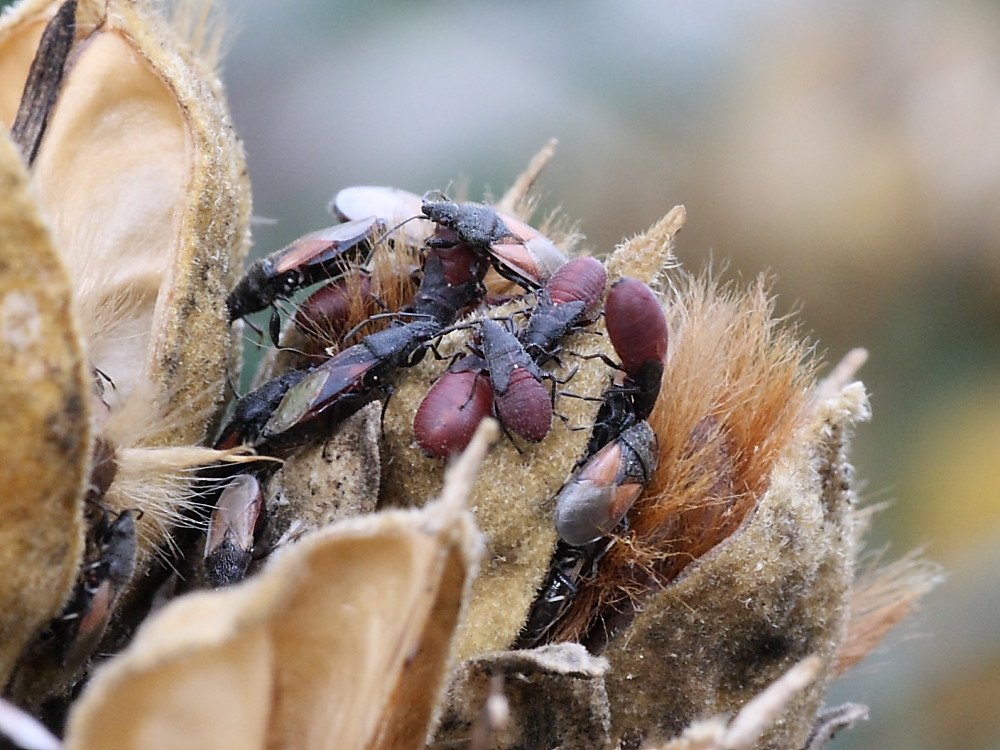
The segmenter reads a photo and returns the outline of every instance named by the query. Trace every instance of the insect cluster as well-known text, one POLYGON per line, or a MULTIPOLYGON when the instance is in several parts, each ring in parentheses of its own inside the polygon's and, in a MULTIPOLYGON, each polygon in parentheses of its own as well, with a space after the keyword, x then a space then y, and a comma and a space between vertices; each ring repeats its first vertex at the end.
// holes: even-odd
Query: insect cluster
POLYGON ((870 588, 900 592, 855 608, 854 565, 859 514, 846 452, 854 423, 869 416, 857 352, 818 385, 809 345, 776 318, 765 281, 743 288, 671 267, 673 239, 685 220, 682 206, 599 261, 572 251, 572 235, 529 226, 531 185, 553 152, 550 144, 495 206, 376 186, 342 189, 330 206, 340 221, 257 261, 240 277, 249 240, 250 200, 246 172, 215 73, 141 0, 21 0, 0 18, 0 116, 12 132, 0 140, 0 299, 4 316, 0 390, 13 418, 0 420, 0 547, 7 556, 0 588, 0 673, 7 698, 66 737, 67 748, 204 747, 640 747, 669 736, 685 747, 751 747, 813 748, 860 716, 856 708, 823 710, 826 684, 875 646, 933 581, 913 567, 875 579, 870 588), (244 328, 270 340, 248 395, 229 399, 244 328), (734 740, 725 716, 757 733, 734 740))
MULTIPOLYGON (((398 372, 418 364, 428 352, 449 362, 420 400, 412 419, 412 437, 426 456, 444 461, 465 449, 482 418, 494 415, 519 452, 547 438, 563 398, 600 399, 595 424, 573 426, 590 431, 586 448, 551 506, 559 541, 548 580, 539 594, 520 642, 528 646, 543 642, 576 590, 577 582, 590 574, 657 466, 657 437, 646 421, 659 394, 667 344, 667 325, 659 298, 643 281, 625 277, 608 286, 605 266, 590 256, 569 259, 550 239, 517 219, 486 204, 454 202, 435 192, 420 197, 394 188, 356 187, 340 191, 331 206, 346 222, 306 236, 254 264, 230 294, 227 304, 233 321, 271 307, 269 332, 275 343, 281 339, 278 306, 304 288, 324 282, 300 303, 292 320, 300 337, 330 345, 324 361, 278 374, 239 400, 215 447, 226 449, 245 443, 261 454, 284 458, 323 438, 366 404, 391 397, 398 372), (581 357, 563 345, 569 334, 587 332, 602 315, 618 361, 595 353, 608 366, 605 392, 597 398, 572 393, 574 370, 562 361, 581 357), (384 302, 372 298, 375 254, 400 253, 419 261, 411 294, 375 318, 391 319, 389 327, 363 336, 368 314, 384 302), (516 286, 514 295, 490 296, 487 277, 489 269, 516 286), (462 331, 468 339, 447 358, 437 350, 444 336, 462 331), (345 346, 353 333, 359 342, 345 346)), ((214 512, 205 551, 207 580, 218 586, 244 576, 266 512, 258 482, 274 471, 274 464, 257 464, 227 485, 214 512)))

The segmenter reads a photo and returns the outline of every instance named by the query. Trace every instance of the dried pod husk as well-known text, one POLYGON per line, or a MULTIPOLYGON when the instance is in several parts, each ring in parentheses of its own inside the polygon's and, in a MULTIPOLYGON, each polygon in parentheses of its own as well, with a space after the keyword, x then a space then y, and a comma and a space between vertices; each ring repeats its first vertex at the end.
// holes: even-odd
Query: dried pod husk
POLYGON ((19 151, 5 133, 0 133, 0 349, 0 397, 5 412, 0 424, 0 540, 3 575, 0 581, 0 684, 5 684, 20 652, 42 624, 54 617, 70 594, 83 552, 83 499, 89 480, 92 447, 91 406, 93 384, 72 306, 69 274, 36 207, 19 151))
POLYGON ((222 591, 197 592, 173 602, 145 623, 130 648, 97 672, 71 714, 66 739, 67 749, 166 748, 182 745, 203 748, 261 747, 288 748, 416 748, 423 745, 446 676, 455 628, 479 551, 479 539, 470 515, 462 506, 485 448, 487 434, 481 433, 451 474, 442 499, 420 510, 396 511, 353 519, 308 535, 278 554, 255 579, 222 591))
MULTIPOLYGON (((555 418, 550 434, 535 446, 504 438, 490 451, 470 504, 487 539, 487 551, 481 575, 476 581, 458 652, 462 658, 510 647, 519 632, 546 573, 556 542, 552 501, 586 447, 599 403, 561 396, 555 406, 577 430, 570 430, 563 421, 555 418)), ((448 365, 428 355, 420 365, 400 373, 395 392, 386 409, 384 425, 382 502, 386 505, 418 505, 435 494, 444 470, 442 462, 425 456, 416 443, 413 432, 413 416, 431 385, 448 365)), ((585 357, 599 353, 614 359, 615 355, 600 320, 583 332, 572 334, 563 341, 562 369, 554 371, 561 376, 578 367, 571 380, 559 388, 597 400, 611 382, 612 371, 601 359, 585 357)), ((677 208, 651 230, 656 239, 644 249, 640 278, 650 281, 668 261, 674 234, 683 222, 683 208, 677 208), (649 262, 646 253, 656 256, 649 262)), ((458 331, 445 338, 438 348, 444 357, 463 348, 469 332, 458 331)), ((488 310, 493 318, 515 309, 517 304, 488 310)), ((630 253, 627 245, 619 252, 630 253)))
POLYGON ((644 601, 628 628, 610 641, 605 652, 612 666, 608 679, 615 735, 626 747, 636 747, 646 738, 671 737, 697 718, 735 711, 800 660, 811 655, 819 657, 822 666, 815 681, 790 702, 756 746, 790 748, 804 746, 836 666, 838 651, 846 631, 854 557, 853 506, 855 500, 845 450, 853 424, 869 416, 865 389, 857 382, 832 398, 808 408, 807 419, 776 460, 765 490, 738 530, 685 568, 678 578, 644 601))
POLYGON ((379 441, 381 404, 375 403, 366 407, 340 425, 335 433, 308 446, 286 460, 265 485, 267 515, 266 526, 257 546, 264 551, 276 549, 310 531, 328 526, 342 519, 374 512, 377 506, 380 476, 379 441))
POLYGON ((506 651, 486 654, 467 660, 454 670, 448 692, 449 701, 429 747, 439 750, 472 746, 509 750, 517 748, 603 748, 610 743, 610 714, 604 680, 609 665, 604 658, 591 656, 580 644, 563 643, 522 651, 506 651), (500 702, 502 714, 490 710, 490 701, 500 702))
MULTIPOLYGON (((37 199, 72 277, 76 316, 92 364, 111 380, 104 397, 111 409, 103 434, 114 446, 125 448, 197 445, 202 442, 216 420, 235 343, 229 328, 224 299, 238 274, 249 243, 249 189, 241 149, 232 128, 217 75, 147 3, 83 0, 77 9, 77 40, 32 171, 37 199)), ((3 69, 0 120, 10 123, 43 26, 60 3, 30 0, 8 10, 0 24, 0 61, 3 69)), ((140 522, 142 559, 165 538, 167 527, 154 521, 164 514, 148 513, 140 522)), ((117 510, 142 507, 142 499, 110 491, 107 502, 117 510)), ((163 472, 179 474, 191 466, 163 463, 163 472)))

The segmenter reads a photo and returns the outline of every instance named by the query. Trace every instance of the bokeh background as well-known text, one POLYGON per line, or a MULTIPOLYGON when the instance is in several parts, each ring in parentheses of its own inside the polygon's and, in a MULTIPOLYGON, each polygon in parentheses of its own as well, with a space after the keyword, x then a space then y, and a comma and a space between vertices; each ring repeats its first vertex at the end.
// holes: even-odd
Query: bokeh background
POLYGON ((557 157, 541 180, 544 210, 558 207, 579 220, 589 248, 600 254, 682 202, 690 214, 676 252, 688 269, 711 261, 734 277, 773 273, 781 312, 794 312, 831 363, 855 345, 869 348, 872 358, 863 371, 876 417, 859 432, 854 455, 868 502, 891 503, 878 517, 870 545, 894 558, 919 545, 948 572, 947 582, 930 596, 922 613, 841 683, 830 700, 869 703, 873 718, 835 741, 836 748, 1000 748, 1000 135, 1000 4, 983 0, 788 0, 658 2, 654 0, 515 2, 382 2, 235 0, 228 5, 230 39, 224 74, 236 123, 246 143, 258 217, 277 221, 256 227, 256 252, 270 252, 303 233, 331 223, 324 207, 338 188, 353 184, 390 184, 417 192, 462 183, 473 197, 502 192, 547 138, 559 138, 557 157))

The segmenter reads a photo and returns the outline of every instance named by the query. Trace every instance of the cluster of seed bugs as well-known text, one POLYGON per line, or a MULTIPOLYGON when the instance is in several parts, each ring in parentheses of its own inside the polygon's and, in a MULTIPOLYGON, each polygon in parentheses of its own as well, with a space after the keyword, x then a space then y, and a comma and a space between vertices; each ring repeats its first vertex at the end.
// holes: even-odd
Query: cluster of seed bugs
MULTIPOLYGON (((540 644, 571 601, 579 581, 591 575, 637 497, 650 481, 657 462, 657 438, 646 421, 659 394, 668 330, 658 298, 643 282, 625 277, 609 286, 602 263, 588 256, 569 260, 553 242, 530 226, 485 204, 454 202, 436 191, 419 196, 392 188, 354 187, 339 192, 330 207, 345 223, 313 233, 254 263, 226 301, 232 322, 271 307, 270 336, 278 343, 280 324, 277 303, 323 280, 298 308, 292 321, 299 330, 346 338, 347 309, 372 290, 371 255, 398 244, 421 244, 419 279, 411 300, 401 309, 387 312, 393 324, 331 354, 315 366, 283 373, 238 400, 230 420, 216 440, 217 449, 247 445, 263 454, 281 458, 321 439, 366 404, 389 398, 397 371, 418 364, 442 336, 461 327, 473 328, 472 339, 427 391, 413 419, 414 440, 428 457, 444 460, 464 449, 482 418, 493 414, 512 440, 533 443, 546 439, 556 412, 557 384, 564 383, 544 367, 561 356, 563 338, 604 316, 610 340, 620 362, 604 357, 612 371, 585 453, 555 499, 554 523, 559 539, 547 582, 539 593, 520 640, 522 646, 540 644), (534 298, 522 316, 490 317, 484 280, 490 268, 534 298), (455 322, 479 308, 468 323, 455 322)), ((213 511, 205 553, 206 577, 214 586, 239 580, 245 573, 266 512, 258 478, 235 477, 226 487, 213 511)))

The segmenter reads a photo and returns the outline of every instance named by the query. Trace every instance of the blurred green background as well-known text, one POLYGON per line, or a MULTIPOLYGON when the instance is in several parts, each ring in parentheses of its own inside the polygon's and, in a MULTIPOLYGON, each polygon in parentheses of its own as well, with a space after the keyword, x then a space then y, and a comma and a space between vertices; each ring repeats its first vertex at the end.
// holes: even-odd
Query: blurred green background
POLYGON ((256 252, 270 252, 306 231, 331 223, 324 206, 337 189, 352 184, 389 184, 419 192, 464 180, 472 197, 502 192, 548 137, 560 138, 557 157, 541 180, 544 210, 559 207, 580 222, 589 248, 600 254, 682 202, 690 214, 676 251, 685 267, 728 263, 727 275, 749 278, 765 270, 775 275, 780 311, 795 311, 831 363, 856 345, 872 352, 863 373, 876 418, 859 433, 854 456, 868 502, 892 502, 877 519, 870 545, 893 558, 918 545, 947 569, 948 582, 930 596, 922 613, 839 685, 830 700, 868 702, 873 718, 835 741, 838 748, 1000 748, 1000 404, 1000 5, 994 2, 820 0, 737 2, 325 2, 242 0, 228 4, 230 41, 224 73, 237 126, 246 141, 257 216, 278 220, 256 228, 256 252))

